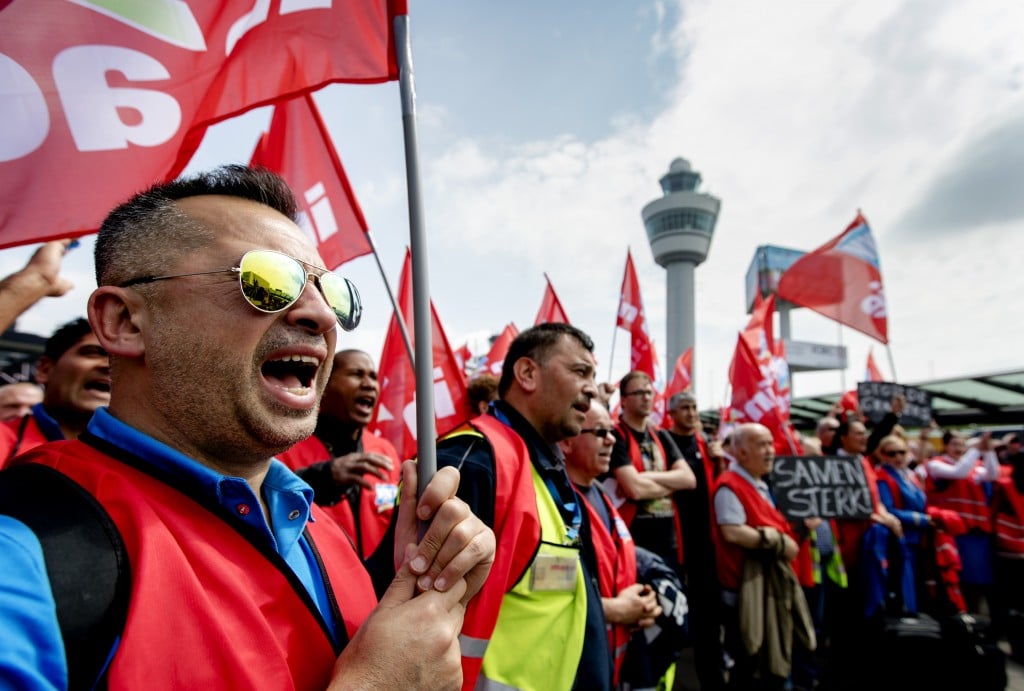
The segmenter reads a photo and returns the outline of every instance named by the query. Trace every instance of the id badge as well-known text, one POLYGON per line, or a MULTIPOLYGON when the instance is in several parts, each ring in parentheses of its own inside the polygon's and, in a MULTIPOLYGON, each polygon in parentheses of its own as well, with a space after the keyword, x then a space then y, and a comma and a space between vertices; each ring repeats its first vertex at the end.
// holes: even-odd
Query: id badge
POLYGON ((574 591, 576 583, 576 575, 579 562, 579 555, 562 556, 539 553, 534 560, 530 588, 535 591, 574 591))

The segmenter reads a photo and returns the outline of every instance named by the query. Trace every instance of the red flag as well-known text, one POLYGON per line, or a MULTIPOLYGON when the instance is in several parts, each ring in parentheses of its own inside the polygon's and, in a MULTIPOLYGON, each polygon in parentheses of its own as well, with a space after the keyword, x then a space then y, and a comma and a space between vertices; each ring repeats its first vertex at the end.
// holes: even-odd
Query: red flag
POLYGON ((666 428, 670 428, 672 424, 671 418, 666 414, 668 401, 677 393, 683 392, 691 389, 691 380, 693 350, 692 346, 678 357, 670 380, 662 394, 656 396, 661 405, 660 410, 656 411, 661 417, 661 425, 666 428))
POLYGON ((873 353, 871 349, 869 349, 866 366, 865 381, 872 382, 881 382, 885 380, 873 357, 873 353))
POLYGON ((664 397, 669 400, 674 394, 690 390, 692 378, 691 374, 692 370, 693 348, 691 347, 678 357, 670 380, 664 391, 664 397))
POLYGON ((799 449, 791 446, 792 438, 781 406, 775 391, 774 378, 760 366, 756 357, 741 334, 738 338, 736 347, 729 371, 729 377, 732 393, 729 419, 735 423, 754 422, 762 424, 772 432, 777 452, 789 454, 799 453, 799 449))
POLYGON ((503 363, 512 342, 519 332, 516 326, 510 322, 494 341, 486 357, 483 368, 483 370, 500 377, 503 369, 503 363))
POLYGON ((654 344, 650 337, 643 308, 641 294, 630 251, 627 248, 627 258, 621 290, 616 326, 629 331, 631 336, 630 369, 642 371, 648 374, 654 384, 655 394, 650 421, 655 425, 660 425, 665 416, 665 395, 661 389, 663 382, 654 344))
POLYGON ((300 210, 300 226, 310 235, 327 267, 332 270, 345 262, 371 252, 372 248, 366 235, 367 225, 311 94, 304 95, 276 105, 268 132, 262 137, 251 159, 252 165, 261 165, 281 174, 295 192, 300 210))
MULTIPOLYGON (((873 357, 873 352, 869 349, 864 377, 863 381, 872 382, 881 382, 885 380, 873 357)), ((841 397, 840 402, 841 407, 847 411, 854 412, 858 410, 859 406, 859 396, 856 388, 848 391, 841 397)))
POLYGON ((773 323, 776 299, 774 292, 765 300, 758 298, 751 313, 751 317, 743 332, 744 337, 748 345, 760 361, 768 359, 774 354, 775 345, 773 323))
POLYGON ((467 342, 463 344, 463 345, 453 351, 454 356, 461 371, 465 374, 466 372, 467 365, 472 358, 472 353, 467 342))
MULTIPOLYGON (((392 442, 403 459, 415 457, 417 453, 416 430, 415 377, 396 316, 392 317, 385 340, 379 367, 381 392, 374 418, 369 427, 372 432, 392 442)), ((459 366, 445 335, 435 308, 431 300, 435 424, 438 435, 445 434, 464 420, 468 404, 465 377, 459 366)), ((415 349, 415 338, 412 319, 411 255, 407 249, 399 284, 398 303, 409 329, 409 336, 415 349)))
POLYGON ((631 335, 630 369, 644 371, 657 384, 661 383, 661 376, 653 341, 650 338, 645 316, 638 282, 630 252, 627 249, 627 258, 621 290, 616 326, 629 331, 631 335))
POLYGON ((778 286, 778 297, 794 304, 810 308, 831 319, 848 326, 884 343, 888 343, 886 303, 883 290, 878 252, 868 224, 859 211, 853 222, 839 235, 817 249, 799 258, 781 276, 778 286))
POLYGON ((4 63, 0 103, 4 118, 0 141, 0 248, 94 232, 110 208, 156 180, 175 178, 186 165, 208 126, 250 109, 316 89, 330 82, 374 83, 398 79, 392 28, 394 16, 406 13, 405 0, 336 0, 321 8, 307 4, 225 0, 211 2, 111 3, 34 0, 1 4, 0 38, 4 63))
POLYGON ((545 272, 546 287, 540 308, 535 319, 534 325, 545 323, 570 323, 563 307, 553 288, 552 283, 545 272))

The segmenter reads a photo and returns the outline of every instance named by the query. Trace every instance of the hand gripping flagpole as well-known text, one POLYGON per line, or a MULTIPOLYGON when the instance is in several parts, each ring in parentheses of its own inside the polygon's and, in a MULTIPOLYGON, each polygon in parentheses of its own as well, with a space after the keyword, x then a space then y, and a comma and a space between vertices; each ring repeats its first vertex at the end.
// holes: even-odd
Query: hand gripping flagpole
POLYGON ((411 274, 413 293, 413 322, 415 354, 414 361, 416 400, 418 495, 422 493, 436 471, 435 427, 433 389, 433 340, 431 328, 430 299, 421 189, 419 172, 417 134, 415 115, 415 98, 408 14, 395 16, 394 24, 404 136, 410 229, 411 274))

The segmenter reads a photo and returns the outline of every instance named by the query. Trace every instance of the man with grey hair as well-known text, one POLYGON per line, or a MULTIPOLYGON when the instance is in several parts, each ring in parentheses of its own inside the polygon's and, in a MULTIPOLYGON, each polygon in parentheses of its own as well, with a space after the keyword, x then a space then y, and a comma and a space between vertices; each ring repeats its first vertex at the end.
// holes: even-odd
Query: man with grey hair
POLYGON ((676 509, 679 513, 684 548, 682 569, 689 605, 689 630, 694 650, 694 666, 702 691, 726 688, 722 668, 720 591, 717 580, 712 530, 710 497, 717 472, 703 435, 695 396, 689 391, 675 393, 668 401, 669 433, 696 478, 696 486, 679 492, 676 496, 676 509))

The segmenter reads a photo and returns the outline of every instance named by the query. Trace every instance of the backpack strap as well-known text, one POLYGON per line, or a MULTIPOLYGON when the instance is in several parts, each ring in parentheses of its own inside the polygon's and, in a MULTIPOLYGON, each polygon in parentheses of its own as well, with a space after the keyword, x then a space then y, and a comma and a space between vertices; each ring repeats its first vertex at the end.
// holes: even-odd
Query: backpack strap
POLYGON ((65 475, 47 466, 30 463, 12 467, 0 473, 0 513, 13 517, 31 528, 40 541, 53 594, 68 664, 69 689, 88 689, 106 685, 105 672, 125 624, 131 582, 127 552, 122 539, 111 517, 92 495, 65 475))

